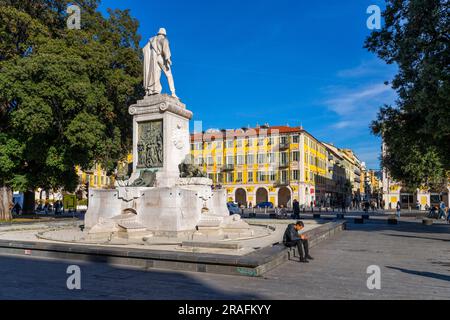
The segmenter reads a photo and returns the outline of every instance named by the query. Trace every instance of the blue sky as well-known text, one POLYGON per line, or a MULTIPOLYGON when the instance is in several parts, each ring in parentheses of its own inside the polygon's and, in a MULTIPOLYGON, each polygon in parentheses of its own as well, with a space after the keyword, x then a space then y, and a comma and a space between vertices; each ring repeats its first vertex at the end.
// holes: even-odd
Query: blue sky
MULTIPOLYGON (((396 93, 382 83, 393 78, 395 67, 386 65, 363 47, 364 40, 371 33, 366 26, 367 15, 366 10, 369 5, 376 4, 383 8, 384 1, 378 0, 314 1, 292 0, 229 0, 225 1, 209 0, 165 0, 155 1, 130 0, 124 1, 102 0, 101 10, 108 8, 130 9, 133 16, 140 21, 141 46, 162 27, 166 27, 171 46, 174 78, 178 96, 194 114, 194 121, 202 121, 203 129, 214 128, 236 128, 260 124, 302 126, 320 140, 333 143, 339 147, 353 149, 361 160, 366 162, 368 168, 379 168, 380 139, 370 134, 369 125, 376 115, 379 105, 394 103, 396 93)), ((167 87, 163 78, 165 93, 167 87)))

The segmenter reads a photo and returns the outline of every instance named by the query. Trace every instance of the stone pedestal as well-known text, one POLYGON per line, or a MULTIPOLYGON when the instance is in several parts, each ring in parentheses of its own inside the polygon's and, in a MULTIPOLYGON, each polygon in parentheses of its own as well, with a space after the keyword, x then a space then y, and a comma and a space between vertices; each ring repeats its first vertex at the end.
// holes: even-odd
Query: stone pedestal
POLYGON ((136 104, 129 107, 129 112, 133 117, 133 178, 138 178, 140 169, 148 169, 156 171, 157 178, 156 187, 174 187, 179 176, 179 171, 178 166, 190 152, 189 120, 193 117, 193 113, 185 108, 187 107, 177 99, 164 94, 162 95, 146 96, 143 100, 139 100, 136 104), (145 144, 149 142, 150 138, 146 137, 147 131, 152 136, 154 148, 145 149, 145 144), (160 152, 159 157, 150 156, 150 153, 160 152))

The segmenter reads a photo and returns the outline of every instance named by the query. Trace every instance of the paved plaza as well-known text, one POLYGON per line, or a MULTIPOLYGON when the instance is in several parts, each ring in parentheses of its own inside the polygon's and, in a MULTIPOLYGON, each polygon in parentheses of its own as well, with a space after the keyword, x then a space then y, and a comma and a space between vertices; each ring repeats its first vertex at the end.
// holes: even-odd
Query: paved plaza
POLYGON ((254 278, 198 273, 127 269, 100 263, 82 263, 70 261, 39 259, 30 259, 14 256, 0 256, 0 271, 2 275, 0 282, 0 299, 188 299, 405 299, 450 299, 450 225, 443 224, 424 226, 414 218, 402 218, 400 225, 388 225, 385 217, 377 217, 363 224, 354 224, 349 220, 347 231, 340 233, 337 237, 326 240, 313 249, 312 254, 316 259, 307 265, 290 261, 265 274, 263 278, 254 278), (67 274, 66 269, 71 263, 81 266, 81 290, 70 291, 66 287, 67 274), (381 290, 369 290, 365 284, 369 275, 365 271, 371 265, 378 265, 381 269, 381 290))

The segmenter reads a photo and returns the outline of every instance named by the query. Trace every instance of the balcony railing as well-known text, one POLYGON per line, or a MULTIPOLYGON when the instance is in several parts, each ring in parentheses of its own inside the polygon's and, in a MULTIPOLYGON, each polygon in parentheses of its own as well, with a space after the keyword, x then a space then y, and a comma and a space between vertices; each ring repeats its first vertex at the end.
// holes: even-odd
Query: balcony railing
POLYGON ((277 187, 289 186, 290 182, 289 179, 281 179, 283 180, 279 180, 274 183, 274 186, 277 187))
POLYGON ((279 150, 284 150, 289 149, 290 145, 289 142, 280 142, 278 146, 279 148, 279 150))
POLYGON ((233 171, 235 166, 233 165, 235 164, 225 164, 227 165, 223 165, 222 170, 223 171, 233 171))
POLYGON ((361 172, 359 168, 355 168, 354 171, 355 174, 357 175, 361 175, 361 172))

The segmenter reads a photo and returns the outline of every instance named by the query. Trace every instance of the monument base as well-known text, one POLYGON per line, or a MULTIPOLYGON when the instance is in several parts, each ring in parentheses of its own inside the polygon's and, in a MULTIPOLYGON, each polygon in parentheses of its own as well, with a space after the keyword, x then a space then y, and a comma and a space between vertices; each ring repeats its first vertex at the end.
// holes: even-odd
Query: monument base
POLYGON ((211 190, 212 180, 205 178, 179 178, 175 186, 169 188, 151 187, 121 187, 111 190, 90 190, 89 199, 89 208, 85 216, 85 230, 89 236, 96 239, 100 237, 141 237, 148 235, 176 237, 180 234, 199 232, 213 233, 220 235, 225 229, 229 232, 234 232, 251 235, 251 229, 249 225, 240 219, 239 215, 230 216, 226 204, 226 190, 211 190))

